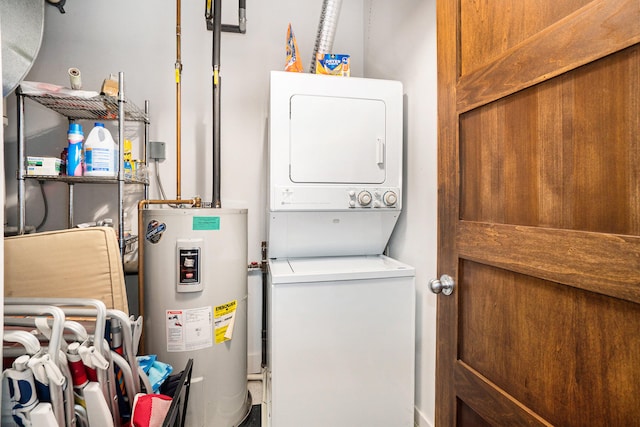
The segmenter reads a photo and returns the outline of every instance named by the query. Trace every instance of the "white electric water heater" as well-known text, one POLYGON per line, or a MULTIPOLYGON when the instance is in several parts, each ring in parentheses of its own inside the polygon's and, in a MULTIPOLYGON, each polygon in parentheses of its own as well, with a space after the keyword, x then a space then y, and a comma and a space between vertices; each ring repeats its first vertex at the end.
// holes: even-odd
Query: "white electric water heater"
POLYGON ((182 209, 156 208, 143 211, 144 263, 145 344, 147 354, 157 354, 158 360, 171 364, 177 372, 184 367, 190 357, 194 360, 186 421, 188 426, 205 426, 228 427, 237 426, 247 415, 251 406, 247 384, 247 210, 233 209, 189 208, 182 209))

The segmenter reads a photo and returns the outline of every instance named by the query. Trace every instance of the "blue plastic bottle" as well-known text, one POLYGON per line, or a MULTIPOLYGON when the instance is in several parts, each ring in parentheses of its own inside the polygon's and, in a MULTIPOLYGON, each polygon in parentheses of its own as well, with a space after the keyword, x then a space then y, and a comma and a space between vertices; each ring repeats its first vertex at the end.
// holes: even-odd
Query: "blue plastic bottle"
POLYGON ((81 125, 76 123, 70 123, 68 134, 68 139, 67 172, 68 176, 83 176, 83 166, 82 162, 83 148, 82 144, 84 137, 81 125))

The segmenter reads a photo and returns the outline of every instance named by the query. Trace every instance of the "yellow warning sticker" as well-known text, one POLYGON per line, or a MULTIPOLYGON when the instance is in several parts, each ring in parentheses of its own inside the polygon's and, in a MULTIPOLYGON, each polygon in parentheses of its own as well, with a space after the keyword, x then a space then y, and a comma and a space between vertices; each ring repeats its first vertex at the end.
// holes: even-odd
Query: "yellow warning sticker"
POLYGON ((232 339, 237 303, 237 300, 233 300, 233 301, 214 307, 214 321, 215 343, 218 344, 232 339))

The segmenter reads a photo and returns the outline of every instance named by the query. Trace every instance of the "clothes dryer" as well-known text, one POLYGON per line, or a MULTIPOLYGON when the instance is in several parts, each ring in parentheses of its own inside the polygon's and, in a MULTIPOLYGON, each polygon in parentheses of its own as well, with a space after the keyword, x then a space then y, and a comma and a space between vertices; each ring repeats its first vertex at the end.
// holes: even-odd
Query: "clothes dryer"
POLYGON ((402 84, 396 81, 272 71, 271 75, 269 129, 269 191, 268 226, 269 256, 275 258, 285 256, 309 257, 315 256, 381 254, 392 232, 402 208, 402 154, 403 148, 402 84))

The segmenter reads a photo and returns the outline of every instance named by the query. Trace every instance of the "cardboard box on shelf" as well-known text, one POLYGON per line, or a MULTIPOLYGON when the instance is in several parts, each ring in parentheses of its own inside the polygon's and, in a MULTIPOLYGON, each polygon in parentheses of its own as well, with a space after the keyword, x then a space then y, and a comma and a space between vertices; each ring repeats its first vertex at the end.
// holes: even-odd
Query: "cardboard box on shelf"
POLYGON ((118 81, 116 76, 112 74, 110 77, 104 80, 101 90, 101 94, 117 97, 118 93, 118 81))
POLYGON ((55 176, 60 175, 61 171, 62 160, 58 158, 52 157, 47 157, 27 156, 27 175, 42 176, 55 176))

